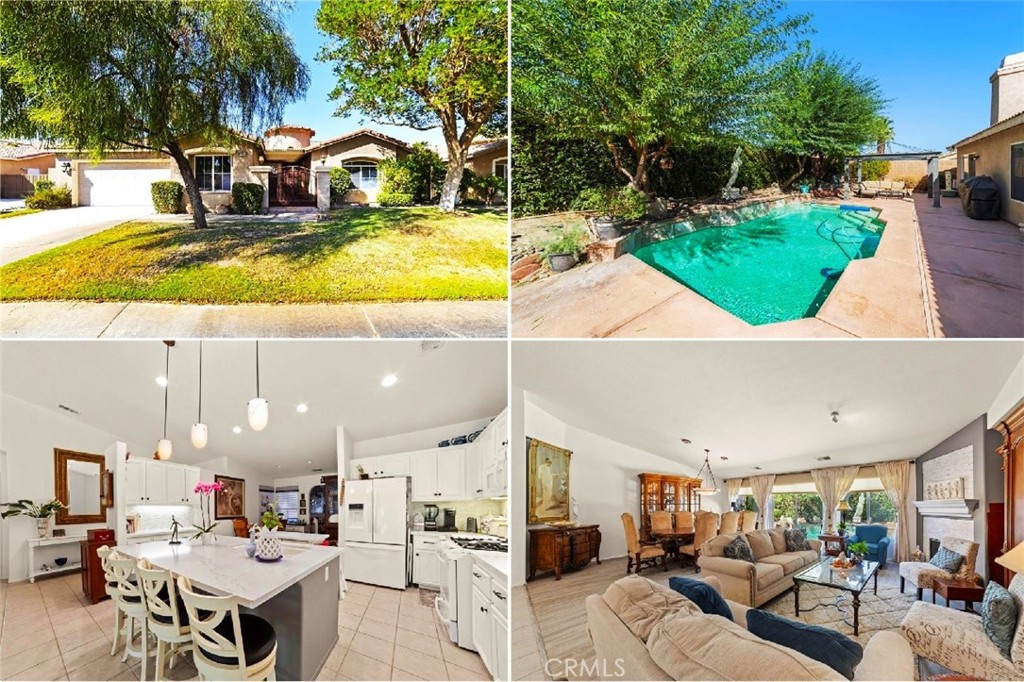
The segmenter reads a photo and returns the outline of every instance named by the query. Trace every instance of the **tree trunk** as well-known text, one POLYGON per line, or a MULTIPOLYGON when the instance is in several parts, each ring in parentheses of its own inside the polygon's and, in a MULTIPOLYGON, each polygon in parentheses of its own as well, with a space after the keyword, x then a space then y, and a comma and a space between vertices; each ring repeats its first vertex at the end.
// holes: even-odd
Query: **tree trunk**
POLYGON ((797 168, 795 173, 790 176, 782 186, 781 189, 785 190, 804 172, 806 161, 806 157, 797 156, 797 168))
POLYGON ((449 158, 439 204, 440 209, 445 212, 451 212, 455 211, 455 206, 468 152, 457 142, 453 145, 449 145, 449 158))
POLYGON ((185 189, 193 209, 193 224, 196 229, 207 229, 207 223, 201 195, 194 173, 188 159, 179 145, 176 141, 171 141, 166 144, 169 153, 176 162, 185 185, 185 189))

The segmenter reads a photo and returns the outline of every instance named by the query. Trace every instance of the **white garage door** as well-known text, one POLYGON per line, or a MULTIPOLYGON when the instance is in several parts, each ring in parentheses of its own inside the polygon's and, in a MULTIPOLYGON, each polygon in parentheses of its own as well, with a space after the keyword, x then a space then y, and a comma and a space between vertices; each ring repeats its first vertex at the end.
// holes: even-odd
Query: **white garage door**
POLYGON ((166 160, 153 163, 102 163, 95 166, 81 165, 81 172, 79 201, 81 205, 102 206, 152 206, 151 182, 170 179, 170 171, 166 160))

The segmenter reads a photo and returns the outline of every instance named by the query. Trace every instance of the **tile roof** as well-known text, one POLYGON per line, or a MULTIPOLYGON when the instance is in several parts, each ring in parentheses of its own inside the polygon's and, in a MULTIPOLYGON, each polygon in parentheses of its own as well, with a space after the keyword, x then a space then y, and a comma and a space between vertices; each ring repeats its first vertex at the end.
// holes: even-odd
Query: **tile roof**
POLYGON ((18 140, 0 140, 0 159, 16 159, 29 158, 54 153, 34 143, 18 140))
POLYGON ((369 128, 364 127, 348 133, 321 141, 315 141, 308 146, 307 150, 314 150, 353 138, 362 135, 368 135, 391 143, 407 149, 411 147, 409 144, 401 140, 384 134, 369 128))
POLYGON ((468 158, 471 159, 498 149, 507 149, 508 145, 507 138, 503 137, 492 139, 483 139, 473 144, 468 153, 468 158))
POLYGON ((953 144, 947 148, 951 150, 964 144, 974 142, 994 134, 1024 123, 1024 110, 1012 116, 1006 118, 953 144))

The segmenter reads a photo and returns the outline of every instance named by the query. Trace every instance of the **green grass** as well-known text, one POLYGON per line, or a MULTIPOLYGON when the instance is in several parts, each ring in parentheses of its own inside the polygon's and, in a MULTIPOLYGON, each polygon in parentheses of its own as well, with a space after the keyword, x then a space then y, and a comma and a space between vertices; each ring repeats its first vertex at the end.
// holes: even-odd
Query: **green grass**
POLYGON ((178 301, 192 303, 225 304, 246 302, 295 303, 486 299, 507 298, 507 223, 504 215, 481 211, 446 214, 434 208, 390 209, 370 208, 338 210, 326 223, 212 223, 208 230, 195 230, 190 223, 130 222, 0 268, 0 300, 178 301))
POLYGON ((0 213, 0 219, 10 218, 23 215, 27 215, 40 212, 42 209, 23 208, 19 209, 16 209, 8 212, 0 213))

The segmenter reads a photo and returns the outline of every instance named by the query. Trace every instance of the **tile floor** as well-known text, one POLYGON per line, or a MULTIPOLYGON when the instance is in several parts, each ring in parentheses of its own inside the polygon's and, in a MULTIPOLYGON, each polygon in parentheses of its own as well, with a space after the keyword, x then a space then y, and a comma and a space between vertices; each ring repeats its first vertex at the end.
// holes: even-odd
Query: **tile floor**
MULTIPOLYGON (((130 658, 128 664, 110 655, 113 632, 114 605, 109 599, 89 606, 80 588, 80 575, 74 574, 29 582, 0 585, 0 680, 139 680, 140 663, 130 658)), ((422 605, 416 588, 400 591, 349 582, 350 590, 339 606, 339 639, 318 680, 490 680, 479 656, 451 644, 432 608, 422 605)), ((173 680, 196 679, 197 673, 193 665, 178 662, 168 676, 173 680)), ((153 678, 151 658, 147 676, 153 678)))

